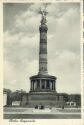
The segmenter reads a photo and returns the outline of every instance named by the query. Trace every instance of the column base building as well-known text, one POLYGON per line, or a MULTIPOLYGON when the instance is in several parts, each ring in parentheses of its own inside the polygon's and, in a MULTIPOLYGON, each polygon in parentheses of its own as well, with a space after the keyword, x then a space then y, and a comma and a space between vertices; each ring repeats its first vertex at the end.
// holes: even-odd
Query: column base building
POLYGON ((30 77, 31 83, 31 89, 29 93, 29 105, 33 106, 38 105, 48 106, 51 105, 55 105, 56 101, 56 96, 55 83, 56 77, 48 75, 39 75, 41 74, 34 76, 30 77))

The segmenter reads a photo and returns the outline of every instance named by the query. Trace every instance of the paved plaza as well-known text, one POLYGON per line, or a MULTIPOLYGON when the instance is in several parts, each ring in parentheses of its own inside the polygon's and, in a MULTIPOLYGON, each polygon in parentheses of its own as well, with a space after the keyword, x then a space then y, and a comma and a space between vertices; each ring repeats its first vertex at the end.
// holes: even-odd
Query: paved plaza
POLYGON ((27 108, 15 107, 5 107, 4 110, 4 118, 7 119, 14 119, 12 118, 18 119, 22 118, 26 119, 24 118, 29 119, 80 119, 81 117, 81 110, 78 108, 67 108, 63 109, 59 108, 51 108, 53 109, 46 108, 42 110, 42 109, 27 108))

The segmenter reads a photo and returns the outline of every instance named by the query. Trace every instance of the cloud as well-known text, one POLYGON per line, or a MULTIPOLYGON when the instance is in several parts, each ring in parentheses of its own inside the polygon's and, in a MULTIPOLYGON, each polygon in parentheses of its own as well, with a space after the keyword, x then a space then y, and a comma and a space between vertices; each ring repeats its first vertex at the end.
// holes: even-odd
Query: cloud
POLYGON ((39 33, 37 32, 39 28, 38 25, 40 21, 40 16, 38 15, 34 12, 27 10, 24 14, 20 15, 16 15, 15 20, 16 20, 15 25, 16 29, 15 30, 22 32, 26 32, 30 34, 32 34, 39 33))
POLYGON ((23 63, 24 64, 26 65, 22 65, 20 68, 16 68, 18 67, 13 63, 9 63, 9 61, 7 62, 6 60, 4 63, 4 79, 5 77, 4 82, 4 87, 8 88, 12 90, 21 89, 28 91, 30 90, 30 81, 29 77, 33 75, 34 72, 34 74, 37 73, 38 67, 37 68, 38 62, 36 61, 32 61, 31 63, 26 60, 24 60, 23 63), (36 66, 36 70, 35 68, 36 66))
POLYGON ((17 63, 21 63, 22 60, 26 58, 27 59, 30 61, 35 60, 37 60, 38 56, 37 58, 38 54, 38 45, 39 47, 38 42, 39 35, 38 34, 34 36, 29 36, 26 34, 21 33, 17 34, 11 34, 7 32, 5 32, 4 35, 4 45, 5 49, 4 50, 5 58, 9 60, 10 61, 17 63))

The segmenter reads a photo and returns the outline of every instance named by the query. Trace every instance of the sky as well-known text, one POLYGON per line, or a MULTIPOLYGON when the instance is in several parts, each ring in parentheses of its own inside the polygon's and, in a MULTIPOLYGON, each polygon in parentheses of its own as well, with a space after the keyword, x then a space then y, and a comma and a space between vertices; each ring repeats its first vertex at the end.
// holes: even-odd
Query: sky
MULTIPOLYGON (((32 3, 28 4, 20 3, 4 3, 3 10, 3 15, 4 47, 4 88, 10 89, 13 91, 22 89, 28 92, 30 89, 30 80, 29 78, 30 76, 38 74, 39 46, 39 28, 41 19, 41 15, 38 13, 40 9, 40 8, 44 8, 45 4, 39 3, 36 4, 32 3)), ((47 44, 48 52, 48 71, 49 75, 53 75, 57 77, 56 86, 56 88, 57 92, 66 93, 80 93, 81 88, 80 75, 80 4, 78 3, 58 3, 54 4, 48 3, 46 6, 46 10, 48 11, 47 18, 48 33, 47 34, 47 40, 48 46, 47 44)))

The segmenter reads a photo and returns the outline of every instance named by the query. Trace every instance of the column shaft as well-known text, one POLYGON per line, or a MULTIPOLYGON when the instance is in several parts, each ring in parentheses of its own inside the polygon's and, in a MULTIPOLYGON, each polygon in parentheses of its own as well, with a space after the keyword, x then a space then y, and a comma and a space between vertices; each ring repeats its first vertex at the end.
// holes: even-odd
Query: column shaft
POLYGON ((31 90, 33 90, 32 84, 32 80, 31 83, 31 90))
POLYGON ((52 83, 52 91, 53 89, 53 81, 52 83))
POLYGON ((45 90, 46 88, 46 79, 45 81, 45 90))
POLYGON ((52 82, 50 80, 50 88, 52 91, 52 82))
POLYGON ((54 84, 54 91, 56 89, 55 86, 55 81, 54 84))
POLYGON ((40 90, 41 88, 41 78, 40 80, 40 90))
POLYGON ((33 86, 33 91, 34 89, 34 81, 32 81, 33 85, 32 88, 33 86))
POLYGON ((39 28, 40 34, 40 40, 39 53, 39 74, 47 74, 47 32, 48 28, 47 27, 46 22, 42 21, 45 19, 43 17, 41 24, 39 28))

